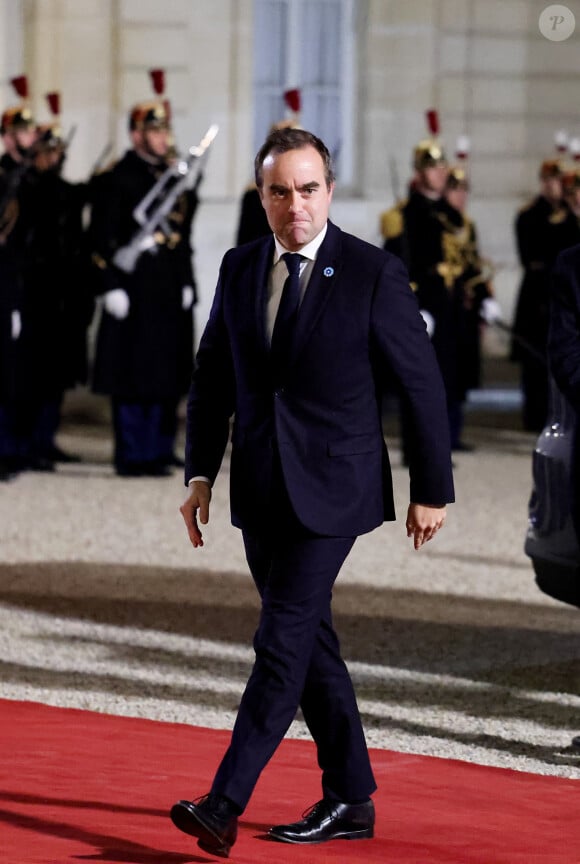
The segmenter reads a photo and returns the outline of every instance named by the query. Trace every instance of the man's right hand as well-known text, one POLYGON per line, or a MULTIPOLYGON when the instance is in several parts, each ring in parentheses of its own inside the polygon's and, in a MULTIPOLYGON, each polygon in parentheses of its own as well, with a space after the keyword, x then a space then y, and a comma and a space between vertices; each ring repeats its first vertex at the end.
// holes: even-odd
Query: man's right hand
POLYGON ((185 522, 190 540, 194 547, 204 546, 201 530, 199 529, 197 515, 199 510, 199 522, 204 525, 208 523, 209 517, 209 503, 211 499, 211 488, 209 483, 203 480, 196 480, 191 483, 189 496, 181 506, 180 511, 185 522))

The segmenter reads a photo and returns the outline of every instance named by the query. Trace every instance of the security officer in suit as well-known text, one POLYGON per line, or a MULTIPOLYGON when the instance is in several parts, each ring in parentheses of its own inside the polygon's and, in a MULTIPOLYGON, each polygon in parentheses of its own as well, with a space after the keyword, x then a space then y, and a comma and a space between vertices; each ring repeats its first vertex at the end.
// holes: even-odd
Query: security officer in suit
POLYGON ((444 524, 446 503, 454 499, 444 390, 434 353, 401 260, 340 230, 327 218, 335 183, 329 150, 318 137, 300 128, 271 132, 255 159, 256 180, 273 235, 229 251, 223 259, 213 306, 200 346, 188 402, 185 477, 191 492, 181 509, 193 547, 204 544, 199 524, 208 522, 211 488, 220 468, 234 415, 230 478, 232 523, 241 529, 249 566, 261 599, 261 615, 254 641, 256 662, 244 692, 229 747, 217 771, 209 794, 199 801, 181 800, 170 814, 177 828, 197 838, 202 849, 226 857, 236 838, 238 817, 246 806, 259 775, 278 746, 300 706, 315 742, 322 775, 322 798, 302 820, 271 828, 271 839, 298 844, 373 837, 375 785, 351 678, 341 657, 330 609, 332 586, 357 537, 394 518, 392 481, 381 421, 380 394, 386 374, 398 380, 409 401, 414 445, 410 458, 411 492, 405 527, 417 550, 444 524))
POLYGON ((559 252, 575 242, 571 230, 570 211, 563 198, 562 183, 563 169, 561 159, 546 159, 539 168, 540 192, 519 211, 515 223, 517 247, 523 275, 519 289, 513 326, 514 335, 511 351, 511 359, 520 364, 523 399, 523 426, 530 431, 541 431, 547 419, 549 389, 546 362, 546 348, 549 312, 549 290, 552 267, 559 252))
POLYGON ((177 423, 177 402, 188 390, 193 354, 193 306, 196 298, 190 237, 193 203, 191 194, 185 192, 178 198, 166 220, 154 233, 152 247, 139 255, 134 272, 126 273, 114 264, 114 252, 130 242, 139 227, 134 218, 134 209, 170 169, 171 141, 167 107, 161 100, 138 103, 130 112, 129 129, 133 146, 111 170, 93 207, 93 260, 100 276, 103 307, 98 333, 93 381, 94 391, 111 396, 115 439, 115 466, 118 476, 168 476, 175 458, 174 447, 177 423))

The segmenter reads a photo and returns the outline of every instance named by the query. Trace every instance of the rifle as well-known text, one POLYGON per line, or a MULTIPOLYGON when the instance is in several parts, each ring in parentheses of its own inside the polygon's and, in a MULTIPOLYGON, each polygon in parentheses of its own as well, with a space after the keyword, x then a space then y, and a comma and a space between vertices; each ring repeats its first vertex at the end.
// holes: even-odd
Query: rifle
POLYGON ((116 250, 112 260, 113 264, 125 273, 133 273, 142 253, 156 247, 157 243, 154 235, 159 228, 169 236, 170 232, 167 218, 179 196, 185 191, 193 188, 202 171, 202 160, 218 132, 218 125, 211 125, 198 145, 190 147, 187 157, 170 165, 136 207, 133 212, 134 219, 140 226, 128 243, 116 250))

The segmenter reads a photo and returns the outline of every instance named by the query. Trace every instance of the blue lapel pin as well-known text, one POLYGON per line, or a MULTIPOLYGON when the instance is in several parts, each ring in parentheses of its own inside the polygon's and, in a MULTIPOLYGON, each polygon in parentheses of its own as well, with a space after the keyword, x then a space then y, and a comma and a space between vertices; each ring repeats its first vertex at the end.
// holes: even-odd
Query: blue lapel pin
POLYGON ((323 271, 323 275, 326 277, 330 277, 334 275, 334 268, 330 267, 326 267, 323 271))

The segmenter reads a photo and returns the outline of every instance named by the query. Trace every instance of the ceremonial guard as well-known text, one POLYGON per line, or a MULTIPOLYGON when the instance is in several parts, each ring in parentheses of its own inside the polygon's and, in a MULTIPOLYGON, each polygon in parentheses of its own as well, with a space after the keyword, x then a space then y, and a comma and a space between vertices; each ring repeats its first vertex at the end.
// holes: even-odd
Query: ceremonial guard
POLYGON ((449 216, 442 215, 445 230, 443 235, 444 259, 454 272, 453 295, 457 344, 457 415, 455 419, 455 438, 458 443, 455 449, 471 449, 461 439, 463 420, 463 406, 469 391, 481 387, 481 337, 483 325, 502 321, 501 307, 495 298, 492 281, 494 267, 480 255, 476 226, 467 209, 470 186, 467 167, 467 158, 469 150, 469 139, 462 134, 456 144, 456 163, 450 168, 444 193, 445 199, 451 210, 449 216))
POLYGON ((87 380, 87 354, 86 335, 93 311, 93 301, 87 289, 82 257, 82 190, 61 177, 67 149, 60 123, 60 94, 52 92, 46 96, 54 120, 38 126, 33 152, 32 165, 21 188, 19 228, 23 252, 20 267, 23 293, 22 312, 22 329, 18 344, 17 380, 20 450, 24 467, 40 470, 52 470, 55 462, 79 461, 56 445, 55 438, 60 422, 61 406, 65 390, 87 380))
MULTIPOLYGON (((446 389, 448 416, 453 450, 467 449, 461 438, 462 416, 461 405, 465 397, 464 383, 460 374, 458 306, 460 302, 456 283, 463 270, 457 255, 456 233, 463 227, 463 215, 449 204, 444 195, 449 175, 449 168, 446 156, 438 137, 439 123, 436 111, 430 111, 426 114, 431 135, 415 146, 413 164, 414 170, 409 197, 381 216, 381 227, 385 248, 403 258, 409 271, 412 288, 416 292, 422 314, 436 353, 446 389)), ((403 460, 407 461, 405 406, 404 401, 401 405, 403 437, 403 460)))
POLYGON ((22 234, 20 230, 21 186, 31 163, 31 149, 36 138, 36 130, 33 117, 27 103, 28 95, 28 82, 26 76, 22 75, 12 79, 12 84, 20 101, 3 111, 0 127, 4 152, 0 159, 0 480, 10 479, 24 467, 20 450, 17 411, 17 386, 16 375, 18 355, 18 344, 22 329, 22 283, 20 273, 22 257, 22 234))
POLYGON ((563 162, 561 158, 551 158, 542 162, 539 173, 540 193, 519 211, 515 224, 517 247, 523 275, 518 294, 513 329, 511 359, 521 365, 521 384, 523 395, 523 426, 530 431, 541 431, 546 421, 548 408, 548 380, 546 352, 549 312, 549 300, 551 273, 557 254, 575 242, 569 209, 563 198, 562 182, 563 162))
POLYGON ((97 340, 93 385, 95 391, 111 396, 115 439, 115 469, 120 476, 167 476, 175 459, 174 444, 177 423, 176 408, 179 400, 188 390, 193 354, 193 309, 195 294, 190 233, 195 200, 187 189, 175 197, 167 214, 156 220, 154 215, 166 202, 180 175, 172 157, 168 106, 160 99, 138 103, 130 112, 129 129, 132 147, 111 170, 93 213, 93 260, 99 272, 103 305, 97 340), (156 223, 144 243, 135 248, 142 225, 137 221, 135 211, 140 204, 145 209, 144 220, 156 223), (130 263, 121 258, 124 251, 129 253, 130 263))

